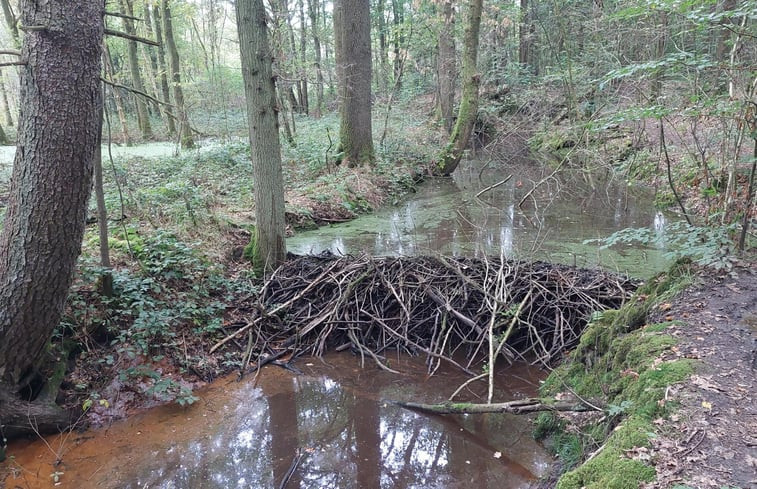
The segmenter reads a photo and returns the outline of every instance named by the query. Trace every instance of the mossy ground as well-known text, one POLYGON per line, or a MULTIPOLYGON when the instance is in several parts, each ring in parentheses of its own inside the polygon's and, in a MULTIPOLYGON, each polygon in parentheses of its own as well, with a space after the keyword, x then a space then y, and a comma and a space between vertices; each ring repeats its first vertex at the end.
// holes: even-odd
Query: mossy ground
POLYGON ((660 307, 688 282, 688 266, 679 262, 668 272, 653 279, 640 289, 632 300, 620 309, 597 314, 583 335, 579 344, 565 363, 553 371, 542 387, 542 394, 552 396, 567 392, 604 407, 604 416, 583 418, 579 423, 547 412, 537 418, 535 436, 546 440, 569 471, 562 475, 557 485, 558 489, 635 489, 654 478, 655 470, 649 463, 647 451, 655 431, 655 421, 669 414, 671 405, 665 401, 665 392, 669 385, 685 380, 693 371, 692 361, 684 359, 665 361, 661 355, 675 345, 676 340, 665 331, 672 323, 645 324, 651 308, 660 307))

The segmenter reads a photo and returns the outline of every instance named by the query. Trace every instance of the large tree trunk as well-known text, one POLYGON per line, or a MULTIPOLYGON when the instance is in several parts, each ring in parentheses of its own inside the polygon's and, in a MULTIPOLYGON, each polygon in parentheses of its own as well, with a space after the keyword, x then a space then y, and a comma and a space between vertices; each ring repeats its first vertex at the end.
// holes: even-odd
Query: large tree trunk
POLYGON ((194 148, 194 142, 185 107, 183 91, 181 83, 180 64, 180 60, 173 32, 172 21, 169 0, 162 0, 162 8, 163 32, 170 63, 171 77, 173 85, 174 102, 175 104, 180 127, 179 127, 181 143, 182 148, 194 148))
POLYGON ((322 115, 323 99, 323 85, 324 81, 322 69, 321 52, 321 47, 318 24, 318 5, 317 0, 308 0, 308 8, 313 38, 314 54, 316 74, 316 105, 313 111, 313 116, 319 119, 322 115))
MULTIPOLYGON (((49 0, 45 2, 23 2, 22 24, 32 26, 46 26, 43 30, 27 32, 24 40, 23 57, 28 63, 21 70, 21 105, 23 109, 19 122, 18 142, 4 227, 0 236, 0 394, 0 424, 29 427, 29 415, 43 422, 46 428, 63 427, 67 420, 66 414, 54 406, 30 405, 20 398, 20 393, 37 374, 37 370, 52 332, 59 322, 82 242, 102 109, 100 78, 100 63, 103 35, 103 2, 93 0, 81 0, 74 9, 67 0, 49 0)), ((3 427, 6 436, 12 429, 3 427)))
POLYGON ((247 106, 254 185, 254 195, 256 219, 255 233, 248 249, 255 269, 259 271, 272 270, 286 259, 284 199, 275 81, 273 76, 271 51, 269 46, 265 7, 262 0, 237 0, 236 8, 240 47, 240 54, 247 106))
POLYGON ((354 166, 375 161, 372 137, 371 104, 371 90, 372 60, 371 53, 369 0, 336 0, 334 4, 334 28, 337 74, 339 89, 340 135, 340 144, 344 159, 349 165, 354 166))
MULTIPOLYGON (((161 91, 164 103, 170 103, 170 92, 167 75, 168 71, 165 54, 162 29, 162 18, 159 6, 155 4, 152 8, 153 15, 154 29, 156 40, 158 44, 157 50, 158 54, 158 63, 161 91)), ((169 109, 165 108, 167 124, 167 128, 170 135, 176 135, 176 128, 174 120, 174 116, 169 109)), ((150 7, 146 6, 146 9, 150 7)))
POLYGON ((442 7, 442 16, 438 39, 438 73, 439 111, 441 120, 448 134, 451 133, 454 123, 454 113, 453 115, 456 74, 456 53, 454 33, 455 31, 454 8, 452 0, 444 0, 442 7))
MULTIPOLYGON (((144 84, 142 78, 139 66, 138 59, 137 42, 133 40, 128 40, 127 45, 128 63, 131 76, 132 85, 134 89, 140 92, 145 92, 144 84)), ((153 137, 146 101, 141 95, 134 94, 139 127, 143 139, 150 139, 153 137)), ((127 16, 133 16, 133 9, 129 0, 120 0, 121 7, 121 11, 125 16, 123 20, 124 31, 130 35, 136 36, 136 30, 132 20, 127 16)))
POLYGON ((480 76, 477 70, 479 35, 483 4, 483 0, 470 0, 465 28, 461 76, 463 85, 458 117, 448 144, 441 153, 434 169, 434 174, 445 175, 450 175, 457 167, 470 138, 477 117, 478 107, 478 94, 480 82, 480 76))

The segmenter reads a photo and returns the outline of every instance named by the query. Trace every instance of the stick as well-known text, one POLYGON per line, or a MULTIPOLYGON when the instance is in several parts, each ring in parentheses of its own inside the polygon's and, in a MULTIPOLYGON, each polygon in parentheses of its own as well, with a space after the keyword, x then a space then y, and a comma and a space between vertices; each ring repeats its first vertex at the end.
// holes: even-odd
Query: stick
POLYGON ((528 398, 508 402, 487 404, 457 403, 446 402, 438 404, 429 404, 389 400, 389 402, 403 408, 435 414, 473 414, 496 413, 525 414, 543 411, 565 411, 578 412, 595 411, 595 409, 582 403, 559 401, 552 399, 528 398))
POLYGON ((495 184, 489 186, 485 188, 478 192, 475 196, 476 198, 480 198, 481 195, 497 187, 502 185, 507 182, 511 179, 513 175, 511 174, 510 174, 503 180, 495 184))

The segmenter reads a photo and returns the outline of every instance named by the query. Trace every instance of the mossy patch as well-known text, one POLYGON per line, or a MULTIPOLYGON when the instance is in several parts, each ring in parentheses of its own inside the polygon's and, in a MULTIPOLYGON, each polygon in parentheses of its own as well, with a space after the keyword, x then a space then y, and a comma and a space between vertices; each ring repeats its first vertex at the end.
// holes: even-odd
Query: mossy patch
POLYGON ((588 422, 582 427, 573 426, 549 413, 537 418, 535 437, 548 439, 548 445, 561 457, 564 467, 573 469, 563 474, 557 486, 561 489, 616 489, 637 488, 641 482, 653 480, 655 469, 647 464, 645 448, 649 446, 649 438, 654 431, 653 420, 667 414, 670 407, 664 400, 666 388, 670 385, 684 380, 694 371, 691 360, 665 360, 663 354, 676 344, 676 340, 665 332, 672 322, 646 325, 647 316, 652 309, 670 298, 688 283, 688 265, 678 262, 668 273, 659 275, 640 288, 632 300, 620 309, 596 314, 584 333, 579 344, 565 363, 556 369, 542 386, 542 395, 552 395, 569 390, 585 399, 595 399, 607 406, 605 416, 599 421, 588 422), (576 467, 577 462, 593 454, 588 461, 576 467))

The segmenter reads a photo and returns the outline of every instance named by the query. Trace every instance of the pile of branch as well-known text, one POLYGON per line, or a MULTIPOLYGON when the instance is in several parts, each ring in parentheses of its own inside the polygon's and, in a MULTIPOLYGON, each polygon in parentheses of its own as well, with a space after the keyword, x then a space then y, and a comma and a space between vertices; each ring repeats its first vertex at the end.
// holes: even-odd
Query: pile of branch
POLYGON ((243 333, 248 334, 244 368, 253 360, 256 367, 286 355, 310 354, 320 356, 328 350, 349 349, 389 370, 381 354, 387 350, 399 350, 426 356, 430 374, 445 360, 469 373, 472 364, 487 354, 508 359, 524 358, 534 362, 548 362, 575 344, 593 312, 620 306, 638 285, 636 281, 610 273, 541 262, 519 262, 490 258, 400 257, 338 256, 324 254, 296 257, 277 269, 266 282, 255 303, 247 305, 247 316, 239 328, 213 347, 211 353, 243 333))

